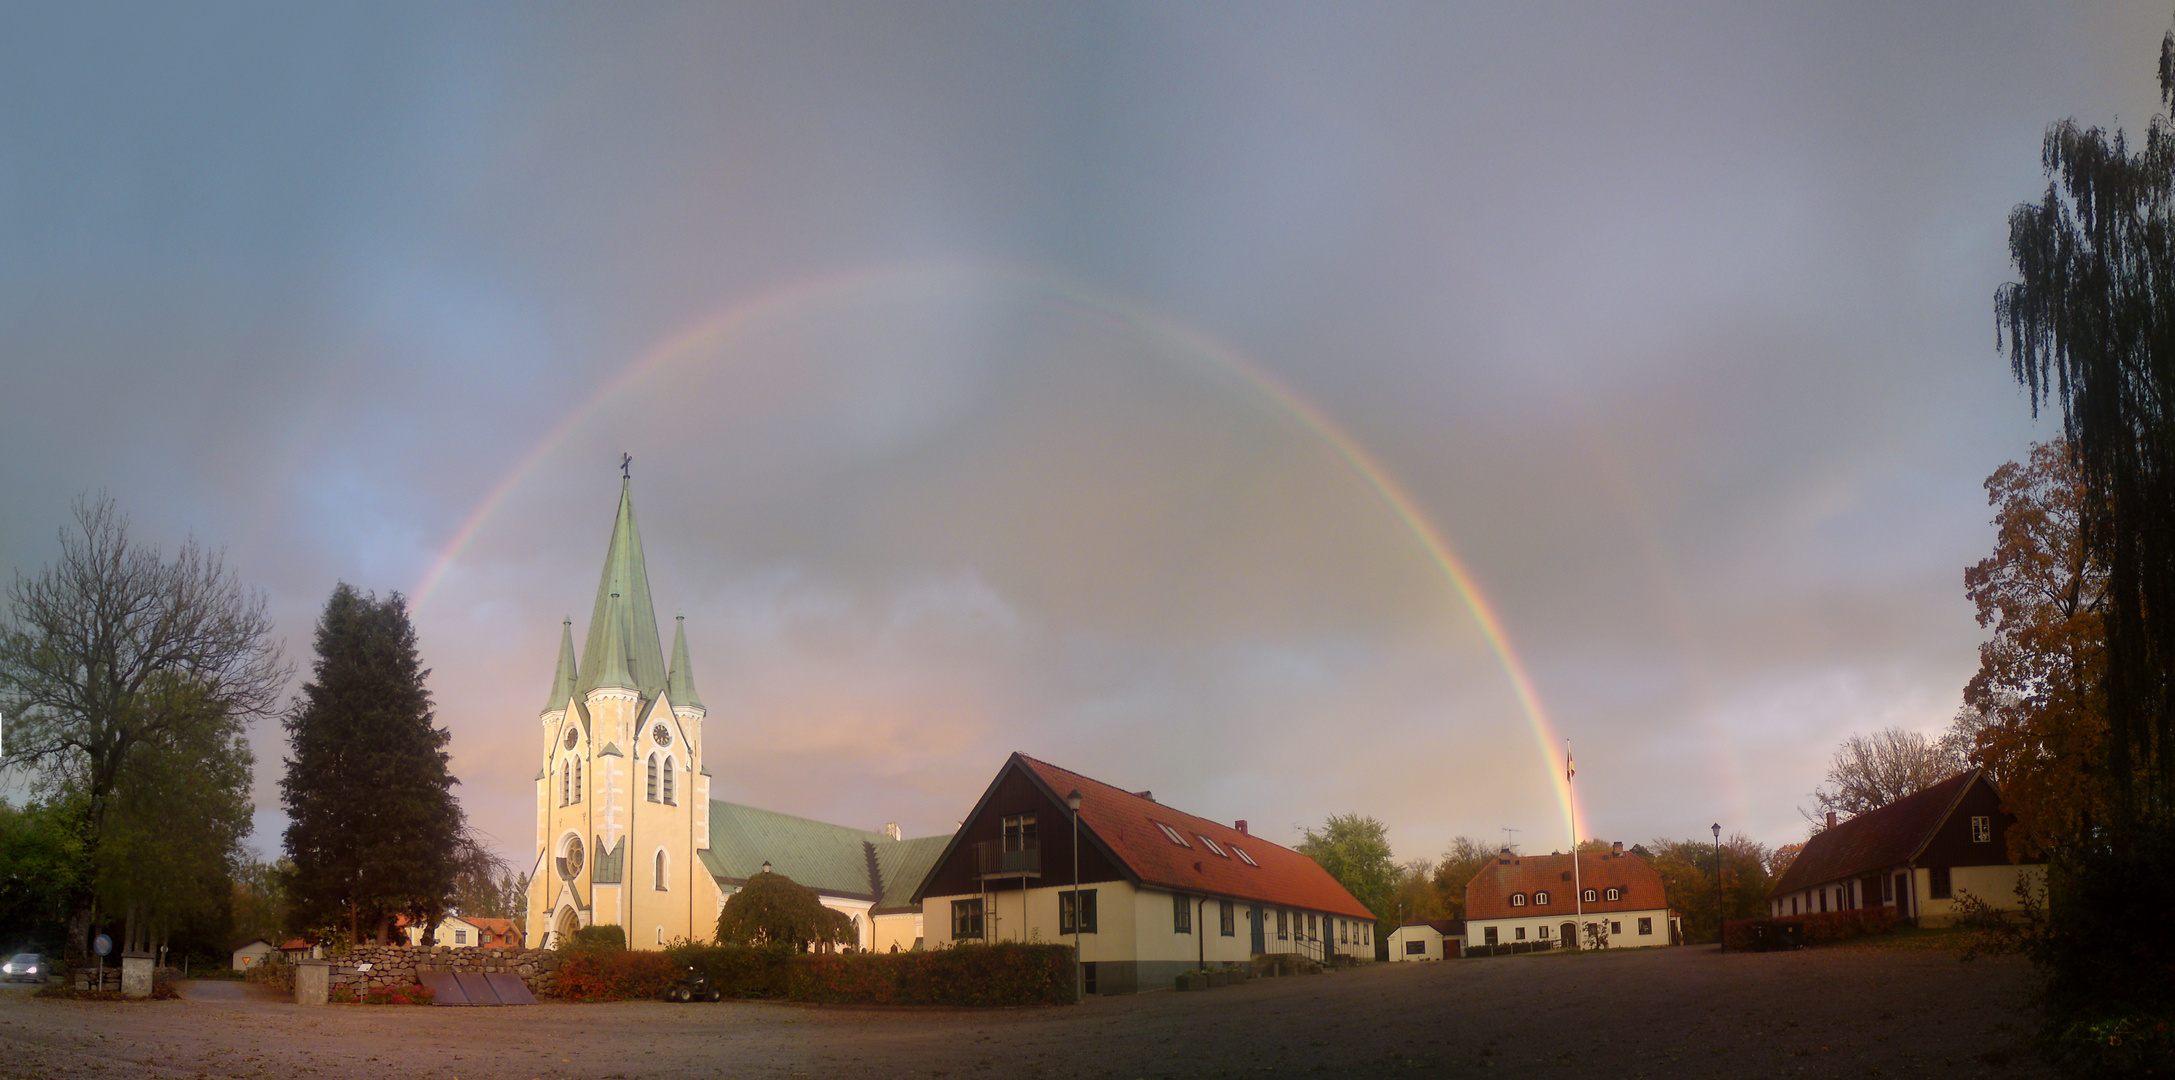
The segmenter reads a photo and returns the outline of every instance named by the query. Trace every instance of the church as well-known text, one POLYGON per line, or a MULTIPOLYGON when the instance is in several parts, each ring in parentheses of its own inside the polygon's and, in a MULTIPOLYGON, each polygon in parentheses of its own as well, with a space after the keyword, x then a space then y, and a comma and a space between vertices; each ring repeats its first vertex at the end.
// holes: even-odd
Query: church
POLYGON ((623 926, 629 947, 651 948, 678 939, 710 940, 725 900, 754 875, 772 870, 816 891, 823 903, 850 916, 864 949, 912 948, 923 937, 922 917, 912 895, 952 837, 903 838, 896 825, 867 831, 711 799, 711 773, 705 764, 706 710, 695 687, 684 618, 676 619, 670 665, 664 659, 629 481, 625 479, 581 653, 575 654, 572 621, 565 623, 550 692, 539 718, 540 751, 535 786, 538 829, 528 904, 528 944, 548 948, 580 927, 599 924, 623 926))

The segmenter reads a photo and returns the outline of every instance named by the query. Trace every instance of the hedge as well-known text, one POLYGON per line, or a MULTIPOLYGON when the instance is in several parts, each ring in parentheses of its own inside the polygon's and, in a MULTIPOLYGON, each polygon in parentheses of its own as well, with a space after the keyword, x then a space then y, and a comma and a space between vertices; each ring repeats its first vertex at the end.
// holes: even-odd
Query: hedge
POLYGON ((1723 948, 1730 951, 1747 951, 1755 948, 1755 928, 1796 924, 1802 928, 1804 942, 1808 945, 1821 945, 1868 935, 1889 933, 1895 928, 1897 921, 1894 908, 1885 906, 1770 918, 1725 921, 1723 932, 1723 948))
POLYGON ((932 951, 896 953, 804 954, 777 947, 709 946, 684 945, 668 950, 674 970, 690 965, 703 971, 717 991, 734 998, 770 998, 821 1003, 999 1006, 1065 1004, 1073 1001, 1073 951, 1068 945, 966 945, 932 951))
POLYGON ((659 997, 677 981, 682 968, 667 954, 658 952, 635 952, 586 949, 573 952, 561 961, 557 971, 556 996, 579 1001, 609 1001, 659 997))

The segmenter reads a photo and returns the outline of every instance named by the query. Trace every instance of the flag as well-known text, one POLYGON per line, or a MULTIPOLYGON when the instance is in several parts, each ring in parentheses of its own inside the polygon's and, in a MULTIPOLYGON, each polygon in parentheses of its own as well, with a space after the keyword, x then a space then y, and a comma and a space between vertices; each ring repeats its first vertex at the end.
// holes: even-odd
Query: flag
POLYGON ((1567 748, 1566 759, 1566 779, 1568 783, 1575 775, 1575 770, 1571 753, 1567 748))

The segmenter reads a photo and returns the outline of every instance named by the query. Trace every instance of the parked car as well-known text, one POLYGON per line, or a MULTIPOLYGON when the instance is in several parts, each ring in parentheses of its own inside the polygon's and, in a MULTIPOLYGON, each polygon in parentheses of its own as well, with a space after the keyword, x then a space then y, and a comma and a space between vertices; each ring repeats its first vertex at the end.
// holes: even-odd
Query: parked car
POLYGON ((8 981, 37 982, 46 982, 48 967, 41 954, 25 952, 15 954, 0 966, 0 972, 8 981))

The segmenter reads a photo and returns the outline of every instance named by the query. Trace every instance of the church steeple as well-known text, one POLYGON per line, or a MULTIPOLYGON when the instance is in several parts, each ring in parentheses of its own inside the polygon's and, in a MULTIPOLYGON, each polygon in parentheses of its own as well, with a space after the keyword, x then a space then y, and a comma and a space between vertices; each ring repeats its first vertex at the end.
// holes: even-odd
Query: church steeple
POLYGON ((623 480, 622 492, 591 619, 580 660, 575 692, 582 695, 600 687, 626 687, 651 700, 665 690, 666 676, 640 537, 631 500, 631 481, 623 480))
POLYGON ((566 619, 562 625, 562 638, 557 668, 544 711, 548 712, 567 708, 575 690, 577 667, 571 637, 571 619, 566 619))
POLYGON ((685 639, 684 616, 676 616, 675 639, 667 693, 674 708, 691 707, 699 709, 703 707, 695 688, 685 639))

